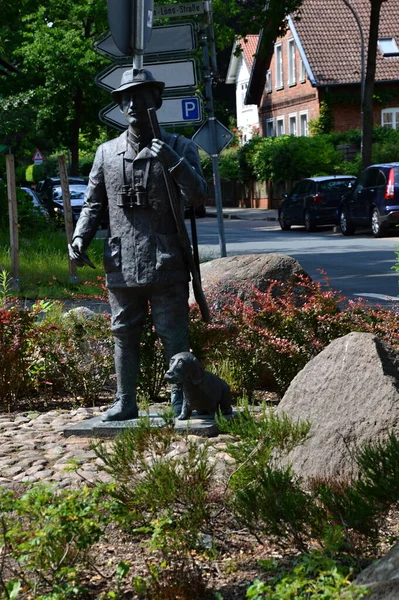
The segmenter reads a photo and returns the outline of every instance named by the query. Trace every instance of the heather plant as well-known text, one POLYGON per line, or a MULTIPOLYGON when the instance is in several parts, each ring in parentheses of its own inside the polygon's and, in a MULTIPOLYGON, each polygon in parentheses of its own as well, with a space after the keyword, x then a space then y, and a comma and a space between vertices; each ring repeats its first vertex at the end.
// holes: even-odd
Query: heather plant
POLYGON ((155 547, 165 555, 172 556, 179 550, 198 547, 202 528, 210 519, 210 507, 208 496, 213 476, 214 468, 209 461, 207 444, 199 445, 187 439, 185 452, 173 457, 167 455, 172 451, 176 435, 174 431, 173 420, 167 412, 164 416, 165 426, 152 427, 150 416, 140 418, 137 427, 126 430, 110 445, 99 443, 93 446, 94 451, 103 462, 102 468, 113 477, 115 487, 112 495, 120 502, 121 509, 120 516, 122 521, 151 536, 155 547), (168 530, 171 535, 164 535, 168 530))
POLYGON ((106 527, 109 522, 111 503, 108 494, 108 485, 99 485, 93 488, 82 487, 75 491, 67 490, 55 492, 51 487, 38 484, 21 494, 14 491, 0 490, 0 503, 1 525, 0 547, 2 551, 2 560, 0 566, 0 597, 8 599, 20 597, 19 592, 38 598, 58 600, 66 600, 72 597, 84 597, 84 587, 79 577, 90 562, 89 549, 104 536, 106 527))
POLYGON ((350 600, 357 600, 367 595, 367 591, 354 585, 350 580, 352 574, 351 569, 317 552, 301 555, 295 562, 293 568, 288 571, 282 569, 274 558, 269 561, 262 561, 265 567, 266 572, 270 573, 268 581, 256 580, 251 584, 247 590, 246 598, 250 600, 292 600, 303 599, 316 600, 320 598, 327 598, 331 600, 339 600, 343 598, 350 600))
POLYGON ((292 470, 289 461, 289 453, 296 445, 305 442, 310 423, 294 423, 286 416, 276 416, 265 407, 261 410, 255 411, 244 405, 236 419, 229 420, 221 416, 217 419, 221 431, 232 436, 232 441, 227 443, 227 451, 235 459, 236 468, 229 477, 227 502, 238 521, 252 532, 260 542, 265 538, 284 548, 293 545, 302 552, 307 552, 316 541, 326 554, 334 557, 338 553, 356 557, 373 550, 390 509, 397 507, 399 500, 399 441, 392 433, 387 440, 366 445, 355 453, 353 459, 353 472, 357 474, 350 478, 311 478, 305 481, 292 470))

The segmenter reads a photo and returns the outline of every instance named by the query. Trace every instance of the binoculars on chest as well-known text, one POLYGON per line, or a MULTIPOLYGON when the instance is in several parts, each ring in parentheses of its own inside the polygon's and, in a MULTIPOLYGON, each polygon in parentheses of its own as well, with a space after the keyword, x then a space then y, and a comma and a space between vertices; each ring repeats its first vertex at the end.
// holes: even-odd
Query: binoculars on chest
POLYGON ((136 186, 133 188, 128 185, 122 185, 121 190, 117 194, 117 206, 123 208, 132 208, 136 207, 145 208, 149 208, 148 192, 141 186, 136 186))

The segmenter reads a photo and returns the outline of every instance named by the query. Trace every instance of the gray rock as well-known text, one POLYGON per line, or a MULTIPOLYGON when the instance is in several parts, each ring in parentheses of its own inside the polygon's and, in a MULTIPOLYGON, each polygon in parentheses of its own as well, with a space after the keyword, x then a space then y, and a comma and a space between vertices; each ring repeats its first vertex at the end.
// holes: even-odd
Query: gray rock
MULTIPOLYGON (((220 258, 201 264, 201 277, 203 289, 208 295, 217 287, 218 291, 222 290, 227 292, 234 291, 238 284, 249 283, 261 291, 265 291, 269 288, 271 280, 286 282, 292 281, 299 275, 309 277, 295 258, 281 254, 274 253, 270 254, 251 254, 220 258)), ((191 292, 190 302, 195 301, 191 292)))
POLYGON ((278 407, 277 414, 285 413, 294 421, 310 419, 311 423, 310 438, 302 445, 295 448, 289 458, 298 474, 306 476, 334 476, 354 473, 352 455, 356 449, 370 442, 385 439, 391 431, 399 435, 399 354, 370 333, 351 333, 335 340, 317 356, 311 360, 293 380, 278 407))
POLYGON ((95 317, 95 312, 88 308, 84 306, 80 306, 69 310, 63 314, 63 317, 68 318, 72 318, 76 320, 94 319, 92 318, 95 317))
POLYGON ((371 591, 371 595, 367 595, 367 600, 397 600, 399 597, 399 543, 397 543, 389 552, 385 557, 370 565, 359 574, 355 581, 355 584, 365 586, 371 591))

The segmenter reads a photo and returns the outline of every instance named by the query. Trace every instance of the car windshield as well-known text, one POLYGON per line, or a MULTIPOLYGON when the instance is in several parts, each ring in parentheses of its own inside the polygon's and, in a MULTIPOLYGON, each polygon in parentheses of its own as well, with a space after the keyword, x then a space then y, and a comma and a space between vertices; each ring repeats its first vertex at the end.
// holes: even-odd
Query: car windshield
MULTIPOLYGON (((84 199, 84 197, 87 187, 86 185, 72 185, 69 187, 70 197, 71 200, 84 199)), ((56 201, 62 201, 62 187, 53 187, 53 199, 56 201)))

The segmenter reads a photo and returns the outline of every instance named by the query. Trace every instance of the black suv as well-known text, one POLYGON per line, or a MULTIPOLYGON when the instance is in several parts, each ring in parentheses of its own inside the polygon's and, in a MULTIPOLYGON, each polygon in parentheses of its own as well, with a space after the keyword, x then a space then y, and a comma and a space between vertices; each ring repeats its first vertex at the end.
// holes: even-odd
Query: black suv
POLYGON ((340 228, 343 235, 353 235, 357 227, 370 228, 374 237, 381 237, 391 228, 399 224, 399 163, 372 164, 362 172, 357 182, 348 193, 344 195, 340 208, 340 228))
POLYGON ((338 224, 339 220, 339 208, 343 194, 347 191, 349 186, 357 180, 354 176, 334 175, 332 176, 321 176, 304 179, 297 182, 294 186, 291 194, 284 194, 278 217, 281 229, 285 231, 290 229, 292 225, 300 225, 304 226, 307 232, 313 231, 318 225, 329 225, 338 224))

